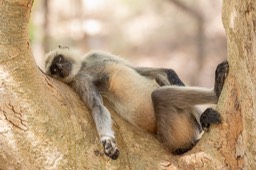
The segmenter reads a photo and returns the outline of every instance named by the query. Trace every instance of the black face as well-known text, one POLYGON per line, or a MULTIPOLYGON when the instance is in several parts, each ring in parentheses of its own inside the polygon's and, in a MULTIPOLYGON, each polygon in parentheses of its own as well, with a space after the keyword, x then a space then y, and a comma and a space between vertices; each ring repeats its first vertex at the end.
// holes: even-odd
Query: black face
POLYGON ((59 54, 60 55, 56 55, 53 61, 51 66, 50 67, 50 74, 53 75, 57 76, 61 78, 64 78, 69 75, 72 69, 72 65, 71 62, 70 62, 66 60, 65 59, 63 55, 59 54))

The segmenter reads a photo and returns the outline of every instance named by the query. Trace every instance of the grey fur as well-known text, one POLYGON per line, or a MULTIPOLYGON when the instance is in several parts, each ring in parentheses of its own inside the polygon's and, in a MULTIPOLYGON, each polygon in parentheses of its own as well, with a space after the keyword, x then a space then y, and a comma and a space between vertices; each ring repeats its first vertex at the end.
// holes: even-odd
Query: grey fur
MULTIPOLYGON (((91 52, 82 56, 68 48, 59 48, 47 54, 45 66, 45 72, 49 75, 68 84, 74 89, 91 111, 97 130, 104 148, 105 154, 115 160, 119 155, 119 151, 116 145, 114 133, 111 126, 112 122, 110 113, 103 103, 103 97, 107 100, 115 111, 119 114, 126 120, 135 126, 142 128, 152 133, 156 133, 159 139, 169 151, 177 153, 182 153, 192 148, 200 136, 202 129, 200 122, 201 113, 194 105, 212 103, 217 103, 218 98, 213 90, 194 87, 185 87, 184 84, 173 70, 169 69, 145 68, 137 68, 133 67, 126 61, 116 56, 107 53, 99 52, 91 52), (64 55, 64 60, 56 58, 64 55), (61 60, 61 65, 54 62, 61 60), (68 63, 72 63, 72 68, 68 63)), ((218 91, 221 91, 224 82, 220 83, 218 91)))

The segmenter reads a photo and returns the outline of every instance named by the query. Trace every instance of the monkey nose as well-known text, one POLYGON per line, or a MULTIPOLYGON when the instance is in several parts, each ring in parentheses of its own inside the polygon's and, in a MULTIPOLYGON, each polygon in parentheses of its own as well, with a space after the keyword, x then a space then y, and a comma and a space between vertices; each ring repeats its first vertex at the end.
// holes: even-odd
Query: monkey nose
POLYGON ((63 69, 63 64, 59 63, 56 63, 57 67, 61 70, 63 69))

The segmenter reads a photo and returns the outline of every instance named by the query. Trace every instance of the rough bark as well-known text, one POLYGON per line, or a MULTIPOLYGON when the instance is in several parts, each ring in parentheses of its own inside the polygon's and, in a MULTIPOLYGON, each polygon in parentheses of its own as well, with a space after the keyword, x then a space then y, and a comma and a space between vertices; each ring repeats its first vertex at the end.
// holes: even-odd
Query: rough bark
POLYGON ((237 1, 235 0, 223 0, 223 23, 226 31, 228 48, 228 54, 227 58, 230 66, 228 77, 217 108, 222 113, 223 121, 222 125, 211 129, 210 133, 206 134, 193 151, 183 156, 176 159, 170 169, 181 167, 187 169, 255 169, 256 165, 256 148, 255 144, 256 138, 256 128, 255 124, 256 118, 256 92, 255 90, 256 76, 255 72, 256 68, 256 1, 252 0, 237 1))
POLYGON ((225 98, 227 98, 221 107, 223 111, 225 108, 225 124, 227 129, 225 134, 226 144, 221 149, 221 153, 226 157, 225 162, 233 169, 241 168, 252 169, 256 168, 256 147, 254 143, 256 140, 256 128, 255 124, 256 118, 256 93, 255 88, 256 80, 256 76, 255 72, 256 68, 256 1, 252 0, 238 1, 231 1, 225 0, 223 8, 223 21, 228 39, 228 57, 230 64, 230 73, 228 81, 228 86, 225 98))
POLYGON ((182 156, 173 157, 164 150, 155 137, 132 126, 113 113, 114 123, 114 128, 121 153, 119 160, 112 161, 103 154, 91 116, 84 105, 69 87, 57 81, 47 77, 37 68, 32 56, 27 32, 27 28, 32 4, 32 0, 0 0, 0 122, 0 169, 237 169, 241 168, 252 169, 256 166, 255 160, 256 150, 254 143, 256 137, 255 116, 256 111, 255 107, 256 97, 255 87, 256 79, 255 71, 256 63, 255 49, 256 1, 252 0, 237 1, 233 0, 225 0, 223 8, 223 20, 228 39, 228 60, 230 64, 230 71, 218 107, 223 116, 223 125, 212 127, 210 133, 206 134, 196 147, 191 151, 182 156))

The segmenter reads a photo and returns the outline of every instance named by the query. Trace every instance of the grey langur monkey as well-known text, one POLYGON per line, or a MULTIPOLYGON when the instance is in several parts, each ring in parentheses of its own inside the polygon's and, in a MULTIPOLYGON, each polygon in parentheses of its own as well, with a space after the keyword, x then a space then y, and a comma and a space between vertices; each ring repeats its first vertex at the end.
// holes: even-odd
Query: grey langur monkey
POLYGON ((104 106, 103 99, 108 102, 114 111, 133 125, 156 135, 160 142, 164 145, 166 149, 175 154, 181 154, 191 149, 201 137, 202 132, 206 129, 213 123, 217 124, 221 122, 220 114, 211 108, 206 109, 203 113, 195 106, 197 105, 211 103, 216 104, 220 95, 228 70, 228 63, 225 61, 218 65, 215 75, 215 84, 213 89, 208 89, 196 87, 187 87, 179 78, 173 69, 157 68, 133 67, 122 58, 103 52, 90 52, 82 56, 75 51, 69 48, 60 46, 60 47, 50 52, 46 55, 45 66, 45 73, 71 86, 90 110, 106 155, 113 159, 117 159, 119 155, 119 150, 116 144, 114 132, 112 129, 112 122, 109 110, 104 106))

